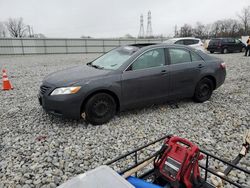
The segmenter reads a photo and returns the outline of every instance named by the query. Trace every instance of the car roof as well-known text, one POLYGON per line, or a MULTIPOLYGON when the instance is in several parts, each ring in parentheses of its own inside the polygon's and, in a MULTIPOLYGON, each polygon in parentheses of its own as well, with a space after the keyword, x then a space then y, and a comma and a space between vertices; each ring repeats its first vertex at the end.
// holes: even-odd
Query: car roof
POLYGON ((236 39, 232 37, 221 37, 219 38, 213 38, 210 40, 216 40, 229 39, 236 39))
POLYGON ((140 48, 143 50, 145 50, 153 48, 161 47, 165 48, 166 47, 175 47, 182 48, 190 50, 196 50, 193 48, 185 45, 175 44, 171 44, 161 43, 157 43, 159 44, 147 45, 143 47, 140 48))
POLYGON ((165 41, 167 41, 171 40, 175 41, 188 39, 195 40, 201 40, 201 39, 193 37, 183 37, 181 38, 172 38, 165 41))
POLYGON ((134 46, 140 48, 147 46, 154 45, 158 44, 156 43, 139 43, 135 44, 131 44, 127 46, 134 46))

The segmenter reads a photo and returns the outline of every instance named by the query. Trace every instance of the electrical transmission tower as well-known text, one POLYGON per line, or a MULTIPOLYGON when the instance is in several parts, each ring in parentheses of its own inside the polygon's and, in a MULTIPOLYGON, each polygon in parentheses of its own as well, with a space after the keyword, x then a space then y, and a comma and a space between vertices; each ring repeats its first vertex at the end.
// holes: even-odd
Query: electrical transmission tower
POLYGON ((152 22, 151 11, 148 12, 148 17, 147 28, 146 37, 152 37, 153 35, 152 26, 152 22))
POLYGON ((144 38, 144 32, 143 19, 143 15, 141 15, 140 18, 140 28, 138 38, 144 38))

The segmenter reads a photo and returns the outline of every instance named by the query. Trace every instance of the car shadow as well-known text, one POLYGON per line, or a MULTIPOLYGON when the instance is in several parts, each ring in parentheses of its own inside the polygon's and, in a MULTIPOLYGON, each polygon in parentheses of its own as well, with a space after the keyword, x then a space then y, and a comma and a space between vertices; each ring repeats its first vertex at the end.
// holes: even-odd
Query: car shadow
MULTIPOLYGON (((159 104, 153 104, 137 108, 126 110, 121 112, 117 112, 116 116, 120 119, 125 119, 125 117, 131 116, 137 114, 142 114, 146 112, 144 111, 157 111, 160 109, 165 109, 166 111, 169 109, 174 109, 178 110, 180 108, 185 108, 185 106, 191 103, 194 103, 192 99, 183 99, 179 100, 171 101, 159 104)), ((84 119, 76 120, 70 119, 63 117, 59 117, 51 114, 47 114, 45 111, 44 114, 49 120, 51 124, 55 124, 62 127, 65 126, 78 127, 80 126, 84 128, 88 128, 89 126, 93 126, 84 119)), ((97 126, 102 126, 100 125, 94 125, 97 126)))

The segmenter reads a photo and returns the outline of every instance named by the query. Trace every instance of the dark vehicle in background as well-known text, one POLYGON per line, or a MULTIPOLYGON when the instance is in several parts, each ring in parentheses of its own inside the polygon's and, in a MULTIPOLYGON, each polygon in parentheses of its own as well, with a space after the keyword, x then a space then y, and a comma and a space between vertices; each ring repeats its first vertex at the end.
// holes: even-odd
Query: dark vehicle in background
POLYGON ((226 53, 231 52, 241 52, 245 50, 246 46, 243 42, 237 39, 231 38, 213 38, 215 39, 211 39, 207 48, 207 50, 211 53, 218 52, 226 54, 226 53))
POLYGON ((95 125, 106 123, 114 116, 117 111, 121 111, 132 108, 174 100, 182 98, 192 98, 197 102, 204 102, 210 98, 214 90, 223 84, 226 76, 225 63, 220 59, 208 55, 198 50, 182 45, 168 45, 163 43, 158 45, 150 45, 148 46, 140 44, 119 47, 103 55, 92 62, 65 70, 56 72, 49 75, 44 79, 39 91, 39 102, 46 111, 53 114, 75 119, 79 119, 84 116, 88 122, 95 125))

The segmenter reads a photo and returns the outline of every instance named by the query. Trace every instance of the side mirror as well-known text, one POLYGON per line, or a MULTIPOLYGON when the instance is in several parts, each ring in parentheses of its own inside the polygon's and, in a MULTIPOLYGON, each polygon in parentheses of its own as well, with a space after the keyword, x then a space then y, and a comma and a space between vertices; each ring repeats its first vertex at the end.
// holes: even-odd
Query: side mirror
POLYGON ((125 70, 128 71, 132 71, 132 65, 131 65, 125 70))

